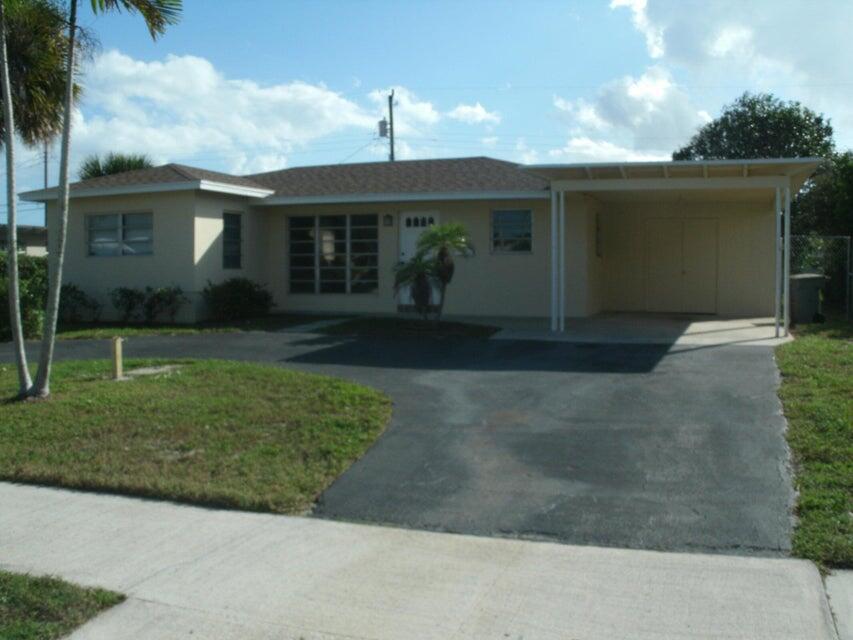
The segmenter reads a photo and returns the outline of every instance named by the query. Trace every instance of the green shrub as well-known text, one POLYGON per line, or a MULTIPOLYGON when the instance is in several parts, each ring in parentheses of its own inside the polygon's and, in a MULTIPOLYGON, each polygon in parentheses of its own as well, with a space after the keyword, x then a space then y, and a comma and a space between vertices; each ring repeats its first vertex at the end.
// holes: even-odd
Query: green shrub
POLYGON ((272 295, 265 286, 245 278, 233 278, 217 284, 209 282, 202 293, 211 317, 216 320, 228 321, 240 319, 261 317, 268 314, 274 305, 272 295))
POLYGON ((77 286, 70 283, 62 285, 60 297, 59 314, 60 321, 64 323, 77 323, 85 321, 95 322, 100 318, 101 308, 101 304, 77 286))
MULTIPOLYGON (((41 333, 48 288, 48 278, 47 257, 36 257, 19 254, 19 284, 23 330, 26 338, 37 338, 41 333)), ((8 275, 7 258, 5 252, 0 252, 0 340, 5 341, 11 339, 11 335, 8 300, 8 275)))
POLYGON ((119 313, 123 322, 140 321, 143 306, 146 298, 145 292, 139 289, 128 287, 120 287, 110 291, 110 298, 113 305, 119 313))
POLYGON ((146 323, 153 323, 162 316, 165 316, 170 322, 174 322, 176 316, 181 306, 188 301, 181 288, 176 286, 155 288, 147 287, 145 291, 145 300, 143 304, 143 316, 146 323))

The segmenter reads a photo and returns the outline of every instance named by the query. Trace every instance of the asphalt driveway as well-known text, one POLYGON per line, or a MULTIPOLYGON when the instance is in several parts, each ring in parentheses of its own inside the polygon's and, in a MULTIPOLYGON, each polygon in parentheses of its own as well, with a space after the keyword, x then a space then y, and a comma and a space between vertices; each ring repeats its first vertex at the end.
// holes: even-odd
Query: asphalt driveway
MULTIPOLYGON (((486 535, 535 537, 574 543, 653 549, 775 554, 789 551, 791 490, 780 405, 776 397, 777 372, 770 347, 668 347, 664 345, 588 345, 526 341, 347 339, 261 332, 240 334, 137 338, 125 343, 127 357, 216 357, 262 361, 349 378, 383 389, 395 400, 392 424, 374 446, 321 496, 314 513, 318 517, 486 535)), ((107 342, 59 342, 58 357, 107 357, 107 342)), ((11 361, 9 345, 0 345, 0 361, 11 361)))

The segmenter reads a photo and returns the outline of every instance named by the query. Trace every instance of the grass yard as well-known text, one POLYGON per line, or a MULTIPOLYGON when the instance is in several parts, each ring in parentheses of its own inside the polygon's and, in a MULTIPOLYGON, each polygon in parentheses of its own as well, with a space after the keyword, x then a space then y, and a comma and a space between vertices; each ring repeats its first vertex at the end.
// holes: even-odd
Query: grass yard
POLYGON ((205 322, 194 324, 157 324, 153 325, 110 323, 84 323, 59 326, 58 338, 67 340, 82 339, 108 339, 114 337, 132 337, 154 335, 184 335, 206 333, 230 333, 248 331, 275 331, 321 320, 329 319, 333 316, 322 316, 303 314, 272 314, 264 317, 228 322, 205 322))
POLYGON ((457 322, 424 320, 408 318, 384 317, 359 317, 323 328, 319 332, 328 335, 344 335, 399 337, 469 337, 486 338, 496 333, 500 329, 492 326, 457 322))
MULTIPOLYGON (((118 382, 108 379, 108 361, 56 362, 52 397, 49 401, 9 402, 0 409, 0 479, 108 491, 244 509, 288 513, 302 513, 312 505, 318 495, 373 444, 391 417, 390 399, 376 390, 342 380, 255 364, 221 361, 173 361, 129 360, 125 368, 178 365, 174 370, 118 382)), ((16 390, 14 367, 0 366, 0 397, 11 398, 16 390)))
POLYGON ((0 571, 0 638, 12 640, 51 640, 62 637, 102 611, 123 601, 125 596, 100 589, 86 588, 74 585, 55 578, 29 576, 0 571))
POLYGON ((793 551, 798 556, 811 559, 825 566, 853 568, 853 323, 836 322, 802 327, 795 329, 796 341, 777 347, 776 356, 782 376, 780 395, 789 425, 787 436, 794 460, 796 477, 795 482, 799 495, 797 507, 798 522, 793 539, 793 551))

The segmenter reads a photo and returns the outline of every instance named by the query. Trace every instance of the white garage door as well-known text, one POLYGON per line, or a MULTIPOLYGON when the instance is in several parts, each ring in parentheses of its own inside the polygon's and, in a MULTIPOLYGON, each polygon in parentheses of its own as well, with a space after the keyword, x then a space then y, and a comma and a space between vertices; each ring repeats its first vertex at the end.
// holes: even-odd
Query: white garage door
POLYGON ((647 220, 645 230, 646 264, 646 310, 654 312, 703 313, 715 313, 717 297, 717 220, 706 218, 653 218, 647 220))

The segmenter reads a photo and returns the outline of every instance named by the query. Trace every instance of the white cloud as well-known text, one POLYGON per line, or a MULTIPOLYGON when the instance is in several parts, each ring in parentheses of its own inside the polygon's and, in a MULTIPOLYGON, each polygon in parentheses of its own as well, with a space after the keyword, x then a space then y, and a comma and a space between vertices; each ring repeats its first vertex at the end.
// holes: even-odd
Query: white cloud
POLYGON ((499 142, 499 138, 496 136, 488 136, 481 138, 480 142, 483 146, 490 147, 494 147, 499 142))
POLYGON ((612 10, 614 8, 627 7, 632 13, 632 20, 635 27, 645 36, 647 48, 652 58, 659 58, 664 55, 664 32, 663 28, 652 23, 649 19, 647 12, 647 0, 611 0, 610 6, 612 10))
POLYGON ((626 149, 626 155, 662 157, 688 140, 705 119, 686 93, 677 87, 668 71, 660 66, 649 67, 640 77, 628 76, 603 84, 590 101, 583 98, 573 101, 556 96, 553 102, 563 120, 568 124, 571 136, 578 139, 578 145, 589 147, 588 141, 601 139, 604 134, 613 146, 598 148, 595 153, 609 154, 618 149, 626 149))
POLYGON ((668 159, 670 155, 663 153, 642 153, 629 148, 619 146, 606 140, 594 139, 584 136, 570 138, 564 147, 548 150, 549 158, 563 162, 595 162, 618 161, 646 161, 668 159))
POLYGON ((449 118, 469 124, 479 124, 483 123, 492 124, 499 124, 501 120, 500 115, 495 111, 490 112, 479 102, 473 105, 460 104, 446 114, 449 118))
POLYGON ((524 164, 535 164, 538 160, 538 153, 535 149, 531 149, 524 138, 518 138, 515 145, 515 149, 517 153, 518 161, 524 164))
POLYGON ((148 153, 155 161, 199 159, 198 164, 223 168, 228 171, 247 172, 273 169, 286 165, 289 154, 320 138, 347 130, 367 133, 375 127, 377 114, 323 86, 298 81, 266 86, 244 79, 228 79, 208 61, 200 57, 168 55, 163 61, 142 62, 112 49, 96 57, 84 77, 84 112, 77 111, 74 126, 74 147, 77 158, 86 153, 119 150, 148 153))
POLYGON ((628 7, 635 28, 645 39, 648 54, 660 65, 684 73, 689 79, 686 83, 697 87, 696 94, 702 96, 704 110, 715 114, 723 104, 729 103, 744 91, 768 91, 781 98, 797 100, 831 118, 836 130, 836 139, 843 146, 853 146, 853 104, 849 99, 850 84, 849 61, 853 53, 853 41, 849 36, 849 26, 853 21, 853 2, 822 3, 819 7, 807 3, 772 0, 719 0, 697 3, 680 0, 612 0, 610 8, 628 7))

